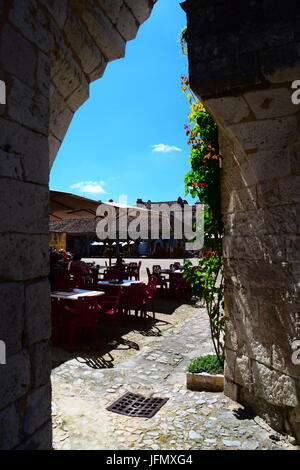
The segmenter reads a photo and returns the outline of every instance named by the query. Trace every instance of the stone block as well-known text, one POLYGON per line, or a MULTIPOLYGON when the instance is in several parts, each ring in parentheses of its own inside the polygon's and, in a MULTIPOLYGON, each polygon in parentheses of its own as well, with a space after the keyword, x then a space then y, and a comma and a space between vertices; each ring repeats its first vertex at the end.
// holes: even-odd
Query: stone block
POLYGON ((102 77, 106 68, 107 64, 106 60, 104 60, 101 65, 102 66, 98 66, 90 73, 89 74, 89 81, 92 82, 102 77))
POLYGON ((49 339, 51 335, 50 305, 50 288, 48 280, 28 284, 25 289, 25 338, 27 344, 31 344, 36 343, 44 339, 49 339))
POLYGON ((0 232, 6 232, 33 233, 48 233, 48 208, 49 192, 48 187, 4 178, 1 180, 0 193, 0 209, 2 216, 0 220, 0 232))
POLYGON ((245 356, 238 356, 237 358, 236 356, 235 367, 234 376, 233 381, 238 384, 242 386, 244 386, 248 389, 251 390, 251 389, 253 385, 253 381, 251 367, 251 360, 249 357, 245 356))
POLYGON ((239 389, 238 385, 231 381, 225 377, 224 392, 225 396, 227 396, 233 400, 233 401, 237 402, 239 398, 239 389))
POLYGON ((50 86, 50 62, 49 57, 40 51, 38 55, 37 65, 36 80, 37 86, 40 91, 47 99, 49 98, 50 86))
POLYGON ((6 71, 13 76, 24 82, 32 88, 34 88, 36 83, 35 78, 35 71, 37 63, 37 54, 33 45, 20 34, 13 29, 8 23, 2 29, 0 39, 0 58, 2 69, 6 71))
POLYGON ((1 138, 0 148, 9 156, 2 160, 5 170, 8 174, 3 173, 3 176, 9 176, 15 172, 15 175, 25 180, 42 184, 48 184, 49 176, 48 147, 48 141, 47 137, 37 133, 8 120, 0 118, 1 138), (7 158, 11 159, 8 166, 7 158))
POLYGON ((240 167, 237 165, 230 167, 227 165, 225 165, 222 172, 222 183, 224 188, 229 192, 233 190, 241 189, 245 184, 245 183, 242 178, 241 171, 240 167))
POLYGON ((243 211, 249 211, 257 209, 257 195, 255 185, 250 187, 244 188, 237 190, 231 191, 231 204, 232 212, 243 211))
POLYGON ((254 153, 249 154, 248 157, 250 163, 252 167, 257 180, 264 180, 276 178, 278 179, 288 175, 291 173, 291 168, 289 158, 289 153, 286 151, 267 150, 265 151, 261 151, 254 153))
POLYGON ((0 412, 0 450, 10 450, 14 448, 18 444, 19 436, 19 426, 20 428, 19 417, 13 404, 0 412))
POLYGON ((247 187, 252 186, 256 184, 258 179, 254 168, 250 161, 247 160, 242 163, 240 167, 240 176, 243 186, 247 187))
POLYGON ((22 339, 24 327, 24 286, 20 283, 0 283, 0 303, 1 307, 0 324, 0 339, 5 342, 6 348, 6 353, 7 357, 13 355, 22 349, 22 339))
POLYGON ((72 119, 74 114, 67 105, 63 97, 58 90, 53 86, 50 90, 50 130, 51 134, 59 140, 62 141, 64 137, 72 119))
POLYGON ((285 266, 280 263, 271 263, 267 261, 253 261, 249 260, 244 266, 241 266, 239 273, 240 276, 244 275, 246 279, 251 280, 251 286, 265 286, 266 288, 277 289, 284 289, 287 291, 288 286, 290 286, 290 275, 285 266))
POLYGON ((258 60, 256 52, 237 54, 232 54, 221 57, 217 61, 215 56, 212 60, 199 60, 199 52, 201 49, 200 47, 197 54, 193 56, 193 52, 189 53, 189 60, 190 64, 189 71, 190 85, 194 92, 205 100, 228 94, 236 93, 244 89, 249 89, 249 86, 261 85, 262 79, 258 60))
POLYGON ((47 9, 52 16, 54 20, 60 28, 62 28, 65 22, 67 16, 68 0, 39 0, 47 9))
POLYGON ((100 66, 104 59, 100 51, 96 46, 95 42, 91 38, 84 24, 79 20, 75 16, 69 16, 65 24, 64 29, 73 50, 80 61, 80 65, 83 71, 87 74, 91 73, 95 68, 95 67, 100 66))
POLYGON ((232 350, 237 351, 238 347, 238 343, 237 332, 235 328, 235 324, 233 319, 231 318, 230 317, 230 312, 231 314, 230 310, 226 316, 225 329, 225 340, 226 348, 232 350))
MULTIPOLYGON (((245 322, 245 328, 247 331, 247 342, 244 350, 247 357, 267 366, 267 367, 271 367, 272 359, 272 347, 273 345, 269 342, 267 342, 267 331, 262 331, 262 328, 248 328, 251 324, 251 318, 248 318, 248 322, 245 322)), ((238 366, 235 367, 238 369, 238 366)))
POLYGON ((25 125, 32 129, 45 135, 48 135, 48 126, 49 104, 47 99, 42 95, 15 78, 12 81, 10 89, 7 98, 7 111, 10 117, 18 122, 22 125, 25 125))
POLYGON ((300 150, 298 142, 297 144, 293 145, 290 146, 289 151, 289 164, 291 169, 291 173, 299 175, 300 173, 300 150))
POLYGON ((229 126, 228 129, 239 142, 246 151, 252 151, 273 149, 274 151, 283 149, 296 140, 297 132, 297 121, 295 116, 289 116, 275 119, 267 119, 260 121, 255 121, 242 123, 229 126))
POLYGON ((0 150, 0 175, 3 176, 15 179, 22 179, 23 177, 23 172, 21 159, 19 155, 11 154, 7 152, 0 150))
POLYGON ((300 176, 298 175, 294 175, 296 176, 291 176, 280 180, 279 183, 279 190, 282 202, 287 203, 299 203, 300 201, 300 176))
POLYGON ((123 3, 123 0, 100 0, 100 7, 101 7, 112 22, 114 24, 116 23, 120 12, 121 7, 123 3))
POLYGON ((294 407, 299 406, 297 395, 296 383, 294 379, 288 376, 269 368, 264 365, 254 361, 252 365, 254 384, 255 386, 256 394, 271 404, 278 406, 285 406, 294 407))
POLYGON ((139 27, 139 24, 125 4, 121 7, 121 8, 117 23, 116 25, 117 29, 126 41, 131 40, 135 38, 139 27))
POLYGON ((33 344, 30 349, 30 356, 32 371, 33 382, 35 387, 39 387, 47 383, 48 383, 51 371, 52 363, 51 345, 49 341, 41 341, 41 342, 33 344))
POLYGON ((293 237, 285 238, 286 254, 286 258, 288 262, 292 262, 292 263, 296 262, 299 263, 300 261, 300 236, 295 236, 293 237))
POLYGON ((267 48, 260 51, 261 70, 266 78, 271 81, 276 83, 280 83, 294 80, 295 79, 299 79, 300 55, 300 43, 290 42, 292 43, 277 47, 267 48), (294 78, 293 74, 298 72, 298 75, 294 78))
POLYGON ((244 94, 244 96, 250 107, 257 119, 264 119, 283 116, 294 114, 298 111, 297 107, 292 103, 291 96, 291 90, 286 88, 274 88, 276 89, 258 90, 244 94))
POLYGON ((125 2, 131 10, 136 19, 138 20, 139 24, 141 24, 150 16, 153 6, 153 0, 151 5, 148 0, 142 0, 139 2, 134 1, 136 0, 125 0, 125 2))
POLYGON ((225 97, 212 99, 208 99, 205 103, 205 105, 217 121, 221 120, 224 126, 232 124, 236 124, 250 117, 250 110, 245 100, 241 97, 232 97, 228 96, 230 97, 225 97))
POLYGON ((2 261, 0 265, 0 278, 2 281, 20 281, 48 275, 49 243, 49 235, 35 235, 33 234, 27 235, 7 233, 5 234, 0 234, 0 251, 2 254, 2 261))
POLYGON ((122 37, 116 30, 109 19, 105 16, 100 8, 95 7, 95 5, 85 1, 84 3, 80 0, 80 5, 82 9, 82 15, 83 19, 87 25, 89 31, 97 45, 107 60, 111 61, 119 58, 124 57, 126 44, 124 39, 122 37))
POLYGON ((86 86, 83 82, 76 90, 74 90, 70 97, 67 100, 67 104, 71 111, 75 112, 89 97, 89 87, 87 83, 86 82, 86 86))
POLYGON ((288 422, 289 426, 288 427, 289 431, 292 431, 291 434, 296 437, 298 442, 300 442, 300 407, 296 407, 291 410, 289 410, 288 422))
POLYGON ((7 362, 5 365, 1 365, 0 370, 0 381, 1 385, 0 390, 0 409, 1 409, 14 402, 21 397, 28 391, 30 383, 30 365, 28 352, 24 350, 7 358, 7 362))
POLYGON ((258 207, 263 208, 281 204, 281 198, 279 190, 279 185, 277 180, 273 179, 274 180, 268 180, 257 183, 258 207))
POLYGON ((235 371, 236 353, 236 352, 226 348, 225 353, 225 358, 224 373, 225 377, 231 380, 234 380, 235 371))
MULTIPOLYGON (((64 45, 60 43, 61 44, 55 44, 52 49, 51 62, 51 75, 53 84, 51 85, 50 92, 51 100, 53 99, 52 90, 53 85, 59 92, 62 97, 66 99, 80 86, 88 86, 87 81, 83 72, 78 64, 74 59, 70 51, 66 49, 64 45)), ((50 106, 52 109, 52 101, 50 106)))
POLYGON ((54 136, 50 134, 49 137, 49 168, 51 169, 61 144, 61 141, 59 140, 54 136))
POLYGON ((48 383, 42 387, 38 388, 27 396, 27 405, 25 414, 24 419, 24 431, 25 435, 31 435, 39 428, 45 423, 48 422, 51 416, 51 385, 48 383))
POLYGON ((15 448, 15 450, 29 450, 33 451, 42 450, 52 450, 52 423, 50 418, 46 423, 39 428, 32 436, 29 436, 27 440, 15 448))
POLYGON ((291 345, 288 340, 288 332, 284 335, 284 330, 282 331, 283 335, 281 345, 275 344, 273 345, 272 354, 272 368, 277 371, 292 377, 296 379, 299 377, 299 373, 300 365, 294 365, 291 360, 293 352, 291 345))
POLYGON ((26 2, 15 2, 9 13, 9 20, 18 30, 22 31, 22 35, 28 39, 40 49, 46 53, 48 53, 50 49, 51 39, 49 32, 51 29, 49 16, 45 13, 43 9, 38 7, 38 2, 35 0, 26 0, 26 2))
POLYGON ((283 67, 276 69, 275 68, 273 72, 265 72, 264 75, 267 80, 272 83, 277 84, 282 84, 291 83, 295 80, 298 80, 300 75, 300 65, 297 66, 293 67, 293 66, 283 67))

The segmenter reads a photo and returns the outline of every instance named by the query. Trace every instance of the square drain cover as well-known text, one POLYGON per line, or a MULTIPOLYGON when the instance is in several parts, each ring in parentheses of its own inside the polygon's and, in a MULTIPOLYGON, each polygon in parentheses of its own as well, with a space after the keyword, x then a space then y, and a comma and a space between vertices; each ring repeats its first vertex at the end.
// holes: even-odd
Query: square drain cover
POLYGON ((168 401, 168 398, 147 398, 139 394, 127 392, 106 409, 110 411, 124 415, 130 416, 150 418, 155 415, 158 410, 168 401))

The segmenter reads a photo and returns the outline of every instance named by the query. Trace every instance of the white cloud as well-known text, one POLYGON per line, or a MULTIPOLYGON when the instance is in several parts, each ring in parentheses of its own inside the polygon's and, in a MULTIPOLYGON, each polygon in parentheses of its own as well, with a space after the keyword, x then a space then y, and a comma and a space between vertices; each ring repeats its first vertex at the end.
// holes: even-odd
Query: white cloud
POLYGON ((106 184, 105 183, 104 181, 98 181, 100 182, 94 181, 88 181, 84 182, 79 182, 74 184, 69 187, 72 189, 77 189, 81 192, 83 193, 96 194, 102 194, 106 193, 105 189, 102 187, 106 184))
POLYGON ((182 151, 182 149, 173 145, 168 145, 164 144, 160 143, 162 144, 158 144, 152 145, 152 147, 153 151, 158 152, 166 153, 174 151, 182 151))

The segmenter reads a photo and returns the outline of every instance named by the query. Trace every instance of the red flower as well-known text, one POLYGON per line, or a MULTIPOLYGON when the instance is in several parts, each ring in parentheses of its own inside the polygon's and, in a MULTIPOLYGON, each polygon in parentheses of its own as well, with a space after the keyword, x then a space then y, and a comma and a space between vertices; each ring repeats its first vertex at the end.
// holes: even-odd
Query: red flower
POLYGON ((204 188, 208 187, 208 184, 204 182, 197 183, 195 182, 191 182, 193 183, 189 183, 188 186, 195 187, 206 187, 204 188))

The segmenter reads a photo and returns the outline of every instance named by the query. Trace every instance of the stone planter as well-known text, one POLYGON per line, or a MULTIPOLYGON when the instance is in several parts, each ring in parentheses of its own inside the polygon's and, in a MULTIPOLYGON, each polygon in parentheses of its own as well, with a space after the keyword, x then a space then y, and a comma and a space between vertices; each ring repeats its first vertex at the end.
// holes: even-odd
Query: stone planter
POLYGON ((224 387, 224 375, 220 374, 213 375, 205 372, 199 373, 193 373, 187 372, 186 376, 187 380, 187 389, 195 391, 202 391, 219 392, 223 391, 224 387))

